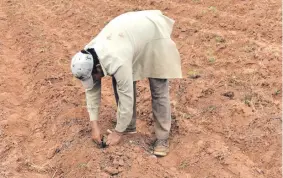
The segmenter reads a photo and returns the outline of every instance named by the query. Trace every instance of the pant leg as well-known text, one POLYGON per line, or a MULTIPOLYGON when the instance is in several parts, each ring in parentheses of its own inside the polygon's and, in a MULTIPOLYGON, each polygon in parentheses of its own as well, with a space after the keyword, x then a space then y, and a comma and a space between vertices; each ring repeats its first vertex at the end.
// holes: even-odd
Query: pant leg
MULTIPOLYGON (((128 127, 130 129, 132 129, 136 128, 136 82, 133 82, 134 98, 133 113, 132 119, 128 127)), ((119 96, 118 97, 117 87, 117 83, 115 78, 113 76, 112 78, 112 83, 115 97, 116 103, 117 107, 118 106, 119 96)))
POLYGON ((171 127, 171 112, 169 94, 169 83, 167 79, 158 79, 150 78, 149 80, 150 84, 150 88, 152 97, 152 105, 153 117, 155 122, 154 125, 156 137, 158 139, 167 139, 169 136, 170 131, 171 127))

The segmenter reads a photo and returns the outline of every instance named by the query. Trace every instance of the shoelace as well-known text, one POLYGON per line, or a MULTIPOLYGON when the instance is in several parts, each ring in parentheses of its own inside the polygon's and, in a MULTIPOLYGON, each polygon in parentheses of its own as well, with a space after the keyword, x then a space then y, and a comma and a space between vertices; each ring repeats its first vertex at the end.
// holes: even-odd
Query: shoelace
POLYGON ((155 145, 158 145, 159 144, 167 147, 168 145, 168 141, 165 139, 159 139, 155 141, 155 145))

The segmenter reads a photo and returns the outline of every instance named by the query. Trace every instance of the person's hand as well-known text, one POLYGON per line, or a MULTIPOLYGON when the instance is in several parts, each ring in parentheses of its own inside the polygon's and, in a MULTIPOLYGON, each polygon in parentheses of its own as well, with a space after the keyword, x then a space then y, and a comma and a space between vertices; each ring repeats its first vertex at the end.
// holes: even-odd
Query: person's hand
POLYGON ((100 129, 98 125, 97 121, 92 121, 92 139, 95 143, 100 144, 101 144, 101 141, 102 137, 100 131, 100 129))
POLYGON ((122 133, 120 133, 116 131, 115 131, 111 133, 110 133, 107 138, 106 145, 111 145, 109 146, 116 145, 120 142, 120 141, 122 137, 122 133))

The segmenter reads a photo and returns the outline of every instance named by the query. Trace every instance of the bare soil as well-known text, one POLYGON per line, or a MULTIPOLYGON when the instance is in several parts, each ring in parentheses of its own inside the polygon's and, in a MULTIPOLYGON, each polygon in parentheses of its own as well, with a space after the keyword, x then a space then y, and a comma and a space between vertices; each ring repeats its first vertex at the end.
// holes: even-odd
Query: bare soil
MULTIPOLYGON (((282 141, 281 137, 282 85, 281 45, 282 39, 281 0, 228 0, 224 1, 184 0, 111 0, 71 0, 67 1, 49 0, 0 0, 0 7, 0 140, 0 177, 26 178, 93 177, 173 177, 196 178, 281 178, 282 141), (138 134, 126 137, 120 145, 104 149, 97 148, 90 139, 91 130, 85 104, 84 91, 79 81, 73 78, 70 71, 70 58, 95 36, 110 19, 124 12, 144 9, 160 9, 167 15, 176 20, 173 37, 177 44, 181 54, 184 79, 170 81, 173 124, 170 139, 170 154, 163 158, 157 158, 151 154, 150 143, 154 136, 152 129, 151 99, 147 80, 138 82, 138 134)), ((108 76, 103 81, 103 91, 100 123, 103 131, 114 126, 115 114, 115 103, 110 80, 108 76)))

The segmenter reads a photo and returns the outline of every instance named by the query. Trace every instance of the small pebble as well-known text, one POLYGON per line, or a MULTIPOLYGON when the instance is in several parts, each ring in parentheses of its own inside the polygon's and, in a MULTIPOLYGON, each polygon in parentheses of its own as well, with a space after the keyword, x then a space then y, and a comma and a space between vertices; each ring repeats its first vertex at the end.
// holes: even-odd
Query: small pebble
POLYGON ((209 154, 212 154, 214 150, 210 148, 209 148, 205 151, 209 154))

